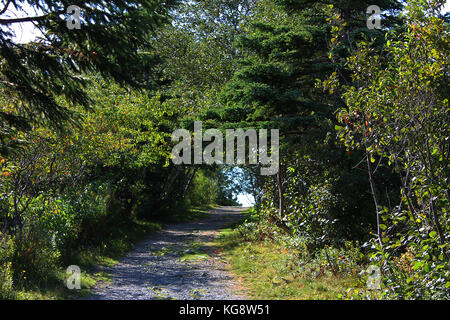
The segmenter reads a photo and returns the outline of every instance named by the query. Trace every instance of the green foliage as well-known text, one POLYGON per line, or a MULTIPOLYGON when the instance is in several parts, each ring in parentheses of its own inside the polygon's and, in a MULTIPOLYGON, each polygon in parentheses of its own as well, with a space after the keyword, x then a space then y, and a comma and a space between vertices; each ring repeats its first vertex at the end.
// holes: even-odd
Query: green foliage
POLYGON ((226 257, 230 260, 233 272, 240 277, 248 295, 253 298, 262 299, 335 299, 345 294, 349 287, 354 288, 360 288, 358 272, 361 268, 363 255, 358 248, 349 243, 342 249, 327 248, 327 254, 322 250, 313 257, 308 255, 305 250, 295 248, 278 242, 253 238, 258 227, 252 222, 246 222, 231 230, 223 230, 218 241, 226 257))
MULTIPOLYGON (((380 242, 373 257, 377 260, 386 272, 387 295, 399 298, 448 298, 449 265, 448 192, 448 148, 449 144, 448 115, 448 66, 449 41, 448 24, 439 14, 443 1, 431 1, 423 2, 409 1, 406 16, 407 30, 402 33, 392 32, 388 34, 383 54, 377 54, 372 47, 374 42, 362 42, 348 61, 355 82, 355 86, 345 86, 344 96, 347 107, 339 112, 338 117, 343 126, 338 128, 341 139, 349 149, 365 149, 370 174, 370 163, 385 162, 394 169, 401 183, 398 189, 400 204, 394 207, 380 204, 377 209, 382 219, 379 225, 380 242), (413 265, 412 269, 403 267, 395 261, 407 259, 413 265)), ((374 189, 374 198, 381 191, 374 189)))
POLYGON ((200 170, 195 176, 190 187, 189 192, 187 195, 187 200, 191 205, 198 206, 204 204, 232 205, 237 205, 236 193, 238 193, 236 189, 231 189, 232 181, 226 175, 225 170, 218 171, 204 170, 200 170))
MULTIPOLYGON (((325 80, 330 74, 339 74, 343 80, 348 80, 346 67, 342 64, 361 32, 383 39, 384 32, 368 30, 362 17, 368 5, 354 1, 345 1, 330 7, 325 3, 289 2, 289 10, 263 1, 262 7, 269 9, 255 14, 255 21, 238 40, 238 47, 246 54, 239 62, 240 67, 221 93, 221 99, 226 107, 221 113, 222 122, 248 127, 267 127, 279 129, 281 136, 281 155, 282 163, 277 181, 266 180, 260 188, 263 196, 257 198, 265 219, 280 220, 276 224, 290 227, 290 233, 298 233, 310 237, 312 251, 328 243, 339 245, 350 239, 364 239, 374 220, 369 215, 372 205, 364 193, 357 201, 353 195, 369 188, 366 177, 351 170, 359 160, 346 153, 333 136, 334 126, 338 124, 334 113, 342 104, 342 99, 334 93, 326 94, 316 86, 316 80, 325 80), (324 39, 331 38, 333 29, 326 16, 330 14, 342 17, 347 29, 334 55, 329 59, 329 47, 324 39)), ((401 7, 396 1, 384 1, 383 9, 392 14, 401 7)), ((389 20, 389 25, 394 26, 396 19, 389 20)))
MULTIPOLYGON (((1 227, 13 238, 14 252, 5 268, 4 277, 12 277, 15 290, 39 287, 56 280, 51 276, 62 267, 79 259, 88 248, 103 248, 96 254, 123 254, 144 233, 155 229, 153 225, 149 227, 136 227, 135 218, 155 219, 171 213, 173 209, 185 210, 185 186, 189 177, 185 169, 169 165, 171 132, 176 128, 174 120, 180 113, 179 102, 176 98, 162 102, 160 95, 149 96, 148 92, 139 92, 100 81, 88 89, 94 104, 90 110, 71 108, 78 117, 78 126, 66 126, 64 132, 58 134, 47 128, 35 124, 33 132, 19 132, 22 143, 19 152, 12 154, 7 158, 0 158, 1 178, 0 183, 1 227), (124 234, 123 230, 136 230, 136 236, 124 234), (103 247, 111 239, 110 248, 103 247)), ((197 200, 198 204, 214 201, 215 194, 206 185, 202 185, 204 197, 197 200)))
POLYGON ((7 235, 0 233, 0 299, 8 299, 13 297, 13 276, 11 267, 12 263, 11 261, 13 256, 14 250, 14 243, 12 239, 7 235))
POLYGON ((157 79, 151 79, 152 71, 156 63, 155 58, 148 52, 149 46, 148 37, 160 26, 168 21, 168 12, 177 1, 125 1, 121 0, 107 3, 96 0, 86 2, 54 1, 29 1, 13 0, 5 3, 0 14, 0 23, 2 27, 0 53, 1 68, 0 75, 1 82, 0 87, 1 97, 8 96, 8 101, 0 111, 0 117, 3 123, 0 135, 2 151, 8 152, 8 139, 16 134, 18 128, 22 130, 31 129, 32 124, 38 122, 50 123, 61 128, 63 121, 73 120, 72 114, 66 106, 60 103, 59 98, 63 97, 72 105, 81 105, 88 108, 90 100, 85 88, 88 81, 84 74, 93 72, 124 85, 128 84, 134 87, 148 87, 153 85, 157 79), (24 23, 30 23, 41 32, 42 36, 30 43, 19 43, 13 38, 15 29, 22 27, 24 23), (66 11, 71 4, 80 6, 81 29, 69 30, 67 26, 68 15, 66 11), (21 18, 11 17, 7 9, 13 8, 25 16, 21 18), (36 11, 31 13, 30 6, 36 11))
POLYGON ((326 243, 341 248, 347 240, 367 240, 376 224, 380 256, 375 255, 389 276, 388 286, 394 297, 419 298, 428 297, 443 298, 447 295, 448 245, 448 146, 448 24, 439 13, 441 1, 409 2, 408 12, 403 17, 395 17, 403 5, 395 1, 372 3, 348 1, 330 6, 320 3, 311 4, 303 1, 281 1, 289 10, 272 7, 265 19, 260 16, 239 41, 239 46, 246 54, 238 70, 222 92, 221 99, 228 107, 219 114, 223 122, 249 126, 268 126, 281 129, 283 162, 280 173, 282 184, 267 180, 260 188, 260 224, 267 224, 268 228, 256 228, 265 237, 280 239, 280 232, 288 241, 296 238, 313 255, 320 255, 326 243), (413 249, 416 268, 425 272, 414 281, 397 268, 393 259, 403 254, 406 246, 413 249), (367 30, 363 14, 370 3, 383 7, 383 30, 367 30), (368 176, 352 171, 365 161, 367 165, 368 176), (314 78, 327 90, 322 93, 310 82, 314 78), (331 40, 329 47, 319 45, 327 35, 331 40), (346 143, 347 155, 338 144, 339 139, 346 143), (338 140, 333 137, 334 129, 338 131, 338 140), (287 210, 283 215, 282 203, 287 210), (402 18, 407 27, 401 26, 402 18), (337 123, 334 112, 338 111, 337 123))
MULTIPOLYGON (((376 296, 361 288, 367 275, 357 276, 369 263, 381 266, 383 277, 381 297, 408 299, 448 299, 450 295, 449 246, 449 152, 448 99, 449 49, 448 18, 439 14, 444 0, 317 1, 283 0, 184 1, 175 9, 175 1, 123 1, 78 3, 82 10, 82 30, 67 30, 64 13, 68 3, 55 1, 29 1, 43 16, 13 19, 1 11, 0 80, 0 297, 14 298, 14 291, 42 286, 62 277, 53 277, 67 264, 77 263, 90 268, 107 256, 117 258, 147 233, 160 227, 155 221, 185 220, 200 214, 179 217, 190 208, 206 204, 235 205, 237 193, 250 192, 257 202, 251 216, 225 240, 241 271, 260 285, 265 297, 292 297, 299 293, 312 297, 368 298, 376 296), (235 167, 196 165, 175 165, 170 162, 171 133, 178 128, 191 128, 194 120, 202 120, 205 128, 280 128, 281 162, 276 178, 260 176, 258 166, 235 167), (12 26, 33 20, 45 38, 26 44, 12 41, 12 26), (382 8, 382 30, 369 30, 366 26, 366 8, 374 3, 382 8), (345 294, 339 276, 359 281, 345 294), (330 288, 321 278, 334 280, 337 288, 330 288), (268 254, 271 265, 264 259, 255 254, 268 254), (305 291, 293 284, 308 287, 305 291), (172 24, 166 24, 170 13, 172 24)), ((21 12, 25 1, 6 1, 21 12)))

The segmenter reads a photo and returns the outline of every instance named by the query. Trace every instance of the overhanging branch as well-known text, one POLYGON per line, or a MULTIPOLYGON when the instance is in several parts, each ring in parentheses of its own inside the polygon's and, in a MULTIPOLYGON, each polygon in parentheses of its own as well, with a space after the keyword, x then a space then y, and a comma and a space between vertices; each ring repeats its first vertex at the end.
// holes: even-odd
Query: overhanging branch
POLYGON ((61 11, 54 12, 47 14, 39 16, 27 17, 14 18, 0 19, 0 24, 5 25, 13 24, 15 23, 34 22, 44 20, 49 18, 53 16, 57 16, 58 15, 63 14, 66 12, 63 10, 59 10, 61 11))

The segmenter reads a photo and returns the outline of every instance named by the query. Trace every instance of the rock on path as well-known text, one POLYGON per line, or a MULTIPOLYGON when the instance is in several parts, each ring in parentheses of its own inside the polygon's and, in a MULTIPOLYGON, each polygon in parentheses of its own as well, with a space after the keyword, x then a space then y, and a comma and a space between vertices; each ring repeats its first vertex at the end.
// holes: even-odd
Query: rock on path
POLYGON ((111 275, 113 281, 106 283, 99 283, 94 290, 94 294, 86 299, 93 300, 112 300, 165 299, 192 300, 202 299, 215 300, 246 299, 245 295, 238 290, 238 282, 229 273, 226 269, 226 263, 216 249, 210 246, 217 234, 219 229, 226 227, 242 217, 243 208, 235 207, 222 207, 211 211, 208 217, 204 220, 186 223, 168 225, 162 230, 154 234, 136 246, 134 250, 114 266, 103 270, 111 275))

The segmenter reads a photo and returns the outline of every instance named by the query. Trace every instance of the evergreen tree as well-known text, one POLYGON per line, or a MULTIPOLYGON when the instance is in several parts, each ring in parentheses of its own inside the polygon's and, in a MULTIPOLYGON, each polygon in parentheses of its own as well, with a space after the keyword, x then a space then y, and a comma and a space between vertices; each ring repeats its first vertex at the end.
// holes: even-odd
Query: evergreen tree
MULTIPOLYGON (((335 72, 346 84, 352 81, 344 67, 345 61, 356 42, 365 37, 375 39, 375 43, 382 44, 386 29, 397 27, 400 21, 392 16, 402 8, 398 1, 378 1, 380 2, 348 1, 275 1, 280 7, 275 7, 270 2, 265 5, 271 8, 269 15, 254 23, 245 36, 238 40, 239 49, 247 53, 232 80, 223 90, 221 98, 226 107, 221 113, 222 120, 230 122, 238 122, 240 126, 262 126, 280 129, 280 134, 282 141, 281 160, 286 164, 295 163, 296 159, 307 159, 299 166, 306 166, 303 170, 304 178, 312 184, 325 183, 336 176, 340 181, 340 185, 335 185, 334 189, 344 189, 349 193, 347 206, 353 212, 345 212, 344 206, 335 210, 340 212, 339 219, 352 223, 354 216, 360 214, 361 206, 364 201, 354 202, 350 193, 368 189, 367 183, 357 174, 346 180, 353 165, 354 158, 348 156, 343 148, 336 144, 334 128, 337 123, 335 112, 338 108, 345 107, 339 92, 325 93, 317 84, 317 80, 325 80, 335 72), (375 3, 383 10, 381 30, 367 28, 367 8, 375 3), (340 36, 339 46, 334 47, 331 41, 334 31, 332 23, 334 18, 343 20, 345 27, 340 36)), ((280 218, 284 218, 286 204, 284 200, 283 176, 287 176, 286 167, 281 166, 277 179, 277 195, 280 218)))
POLYGON ((134 1, 122 0, 105 2, 97 0, 85 1, 23 0, 6 0, 0 9, 0 86, 2 107, 0 111, 1 124, 0 133, 2 154, 8 151, 11 144, 11 135, 18 129, 29 129, 32 122, 41 121, 57 125, 63 121, 71 118, 70 111, 62 106, 58 99, 64 99, 72 104, 77 104, 89 107, 89 98, 84 90, 87 80, 83 75, 87 73, 95 73, 114 80, 121 84, 139 88, 150 86, 155 57, 148 53, 149 35, 167 20, 170 8, 174 6, 176 0, 163 1, 155 0, 134 1), (25 24, 31 24, 41 33, 34 41, 27 43, 19 43, 13 36, 25 24), (68 10, 72 4, 80 9, 78 19, 68 10), (72 28, 73 22, 79 22, 79 29, 72 28), (21 17, 12 14, 15 10, 21 17))

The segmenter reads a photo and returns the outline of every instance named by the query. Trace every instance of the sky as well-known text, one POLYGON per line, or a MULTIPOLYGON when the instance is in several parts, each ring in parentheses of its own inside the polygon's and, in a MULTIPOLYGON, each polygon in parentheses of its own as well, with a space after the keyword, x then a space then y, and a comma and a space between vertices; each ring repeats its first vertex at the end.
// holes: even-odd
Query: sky
POLYGON ((252 196, 248 194, 239 194, 238 197, 238 202, 244 207, 250 207, 254 205, 254 200, 253 196, 252 196))
POLYGON ((446 1, 446 3, 444 7, 442 12, 445 13, 450 12, 450 1, 446 1))
MULTIPOLYGON (((24 23, 17 23, 13 25, 13 29, 16 36, 12 39, 16 42, 25 43, 34 40, 36 37, 41 35, 40 31, 36 28, 34 26, 31 22, 26 22, 24 23)), ((8 9, 2 16, 2 18, 13 17, 17 17, 17 18, 29 16, 36 15, 35 9, 27 5, 24 7, 26 12, 19 11, 15 10, 11 5, 8 9)), ((3 8, 5 1, 3 0, 1 2, 1 8, 3 8)))

